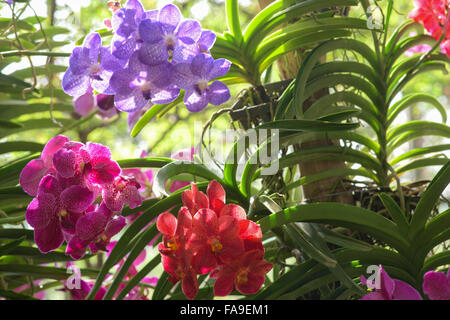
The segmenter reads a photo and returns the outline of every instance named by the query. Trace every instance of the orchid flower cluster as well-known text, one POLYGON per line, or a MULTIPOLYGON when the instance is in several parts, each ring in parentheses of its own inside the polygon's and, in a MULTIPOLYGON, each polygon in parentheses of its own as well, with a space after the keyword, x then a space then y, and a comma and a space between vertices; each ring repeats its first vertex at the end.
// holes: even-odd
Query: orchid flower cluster
POLYGON ((139 192, 140 186, 135 178, 121 174, 122 170, 116 161, 112 161, 110 149, 100 144, 90 142, 85 145, 78 142, 70 141, 66 136, 58 135, 50 140, 45 146, 40 157, 29 162, 24 168, 21 173, 19 182, 24 191, 34 197, 27 208, 26 219, 29 225, 34 228, 34 239, 40 251, 46 253, 59 248, 65 240, 67 244, 66 253, 74 259, 80 259, 86 252, 88 247, 93 254, 106 248, 112 237, 119 232, 126 224, 125 218, 116 214, 121 212, 124 205, 135 208, 142 204, 142 197, 139 192))
MULTIPOLYGON (((445 26, 446 28, 444 39, 440 44, 442 53, 443 53, 450 57, 450 26, 449 22, 450 6, 450 0, 413 0, 415 7, 409 14, 408 17, 423 25, 430 35, 437 40, 439 40, 443 34, 445 26)), ((417 51, 421 50, 425 50, 429 48, 429 46, 423 45, 417 49, 417 51)))
MULTIPOLYGON (((79 287, 69 286, 67 281, 63 281, 64 287, 63 291, 69 292, 70 296, 72 300, 85 300, 94 285, 93 281, 85 281, 80 278, 79 280, 79 287)), ((149 289, 136 284, 136 286, 130 290, 124 298, 124 300, 149 300, 150 293, 149 289)), ((138 274, 137 267, 144 262, 146 258, 146 252, 145 248, 133 262, 127 272, 124 279, 126 280, 130 280, 138 274)), ((107 285, 102 285, 93 300, 102 300, 107 291, 107 285)), ((158 279, 157 277, 145 277, 139 282, 149 285, 156 286, 158 279)), ((108 256, 118 241, 112 241, 108 246, 106 256, 108 256)), ((115 299, 127 285, 125 283, 121 283, 114 297, 115 299)), ((117 265, 120 269, 125 261, 126 257, 124 257, 117 265)), ((65 267, 74 266, 74 262, 68 262, 65 267)), ((112 280, 113 276, 109 275, 105 282, 109 282, 112 280)), ((78 275, 81 277, 81 274, 78 275)))
MULTIPOLYGON (((394 279, 391 278, 380 264, 377 278, 379 282, 379 286, 373 291, 365 295, 361 300, 422 300, 422 297, 418 291, 408 284, 400 280, 394 279)), ((424 276, 422 286, 423 292, 432 300, 450 300, 450 268, 447 273, 432 271, 428 271, 424 276)), ((362 285, 369 285, 367 279, 363 276, 360 277, 362 285)))
POLYGON ((200 192, 195 184, 191 184, 191 190, 185 190, 182 194, 183 205, 180 209, 177 217, 169 213, 162 213, 157 220, 157 228, 163 235, 163 241, 159 244, 158 249, 161 254, 164 270, 172 276, 168 279, 174 284, 181 280, 183 292, 187 298, 192 299, 196 296, 199 287, 197 275, 210 274, 210 278, 215 278, 214 295, 219 296, 227 296, 235 289, 243 294, 254 294, 260 289, 264 282, 265 276, 272 268, 272 264, 264 260, 264 248, 261 241, 262 235, 260 227, 255 223, 247 219, 245 210, 240 206, 233 204, 225 204, 226 197, 225 190, 216 180, 209 182, 206 193, 200 192))
POLYGON ((214 60, 209 51, 217 38, 212 31, 202 29, 198 21, 183 18, 179 9, 174 4, 169 4, 158 10, 145 11, 139 0, 129 0, 123 8, 114 7, 113 16, 110 22, 113 34, 111 46, 103 46, 100 33, 91 33, 87 35, 81 47, 76 47, 70 57, 69 67, 65 73, 62 82, 63 91, 74 97, 76 111, 82 115, 87 114, 95 108, 94 93, 101 95, 97 100, 98 107, 102 109, 99 100, 103 101, 104 109, 109 110, 112 103, 120 111, 128 112, 132 122, 136 122, 136 117, 154 104, 165 104, 173 102, 184 89, 184 103, 189 111, 197 112, 205 108, 208 103, 219 105, 227 101, 230 97, 229 89, 224 83, 215 79, 226 74, 231 64, 228 60, 222 59, 214 60), (108 101, 105 96, 110 96, 108 101))

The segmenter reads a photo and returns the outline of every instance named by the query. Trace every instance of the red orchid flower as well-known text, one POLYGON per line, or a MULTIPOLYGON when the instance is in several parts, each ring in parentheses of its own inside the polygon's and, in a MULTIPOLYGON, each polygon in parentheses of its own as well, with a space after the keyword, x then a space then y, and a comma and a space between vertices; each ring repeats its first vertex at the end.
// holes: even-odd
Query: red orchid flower
POLYGON ((272 270, 273 264, 263 260, 264 256, 264 251, 260 250, 252 250, 246 252, 237 259, 230 263, 220 267, 220 269, 215 273, 214 277, 217 277, 214 287, 214 296, 227 296, 235 289, 243 294, 254 294, 259 291, 265 280, 265 274, 272 270))

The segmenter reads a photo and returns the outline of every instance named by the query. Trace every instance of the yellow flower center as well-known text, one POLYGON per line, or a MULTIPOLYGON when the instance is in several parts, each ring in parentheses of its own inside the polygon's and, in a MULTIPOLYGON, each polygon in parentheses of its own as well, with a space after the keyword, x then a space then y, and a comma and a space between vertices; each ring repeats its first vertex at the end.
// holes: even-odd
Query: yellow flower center
POLYGON ((248 280, 248 268, 240 270, 237 276, 237 283, 240 284, 245 284, 248 280))
POLYGON ((175 239, 173 238, 172 238, 167 242, 167 246, 170 250, 174 251, 178 250, 179 247, 175 239))
POLYGON ((221 251, 223 247, 221 243, 220 244, 219 240, 215 239, 211 242, 211 248, 213 252, 219 252, 221 251))

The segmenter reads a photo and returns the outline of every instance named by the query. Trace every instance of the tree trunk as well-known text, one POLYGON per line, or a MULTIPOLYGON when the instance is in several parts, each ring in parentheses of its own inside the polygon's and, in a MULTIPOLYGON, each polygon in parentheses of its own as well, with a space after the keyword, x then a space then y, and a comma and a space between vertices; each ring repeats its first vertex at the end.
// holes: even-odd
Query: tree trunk
MULTIPOLYGON (((323 202, 330 201, 354 205, 355 203, 351 191, 347 192, 342 182, 342 177, 329 178, 303 185, 303 193, 306 200, 312 202, 323 202)), ((303 56, 303 50, 300 50, 290 52, 277 61, 277 65, 279 69, 281 79, 296 78, 303 56)), ((302 177, 322 172, 328 170, 338 168, 345 168, 346 164, 342 161, 331 160, 331 155, 329 160, 312 161, 299 163, 300 172, 302 177)), ((339 141, 327 140, 319 140, 302 143, 297 149, 303 149, 327 146, 339 145, 339 141)), ((258 0, 261 10, 274 0, 258 0)), ((322 90, 313 95, 316 99, 328 94, 328 90, 322 90)), ((303 107, 306 111, 313 103, 315 99, 308 99, 303 107)), ((323 57, 322 62, 325 62, 325 57, 323 57)))

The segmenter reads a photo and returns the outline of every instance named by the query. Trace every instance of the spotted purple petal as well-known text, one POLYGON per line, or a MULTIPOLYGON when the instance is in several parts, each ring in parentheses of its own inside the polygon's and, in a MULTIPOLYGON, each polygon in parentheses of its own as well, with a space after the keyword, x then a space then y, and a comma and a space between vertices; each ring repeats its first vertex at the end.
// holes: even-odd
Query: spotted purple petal
POLYGON ((198 21, 194 20, 185 20, 179 24, 176 34, 177 34, 177 38, 183 42, 184 44, 189 45, 195 44, 200 39, 201 33, 202 32, 201 27, 198 21))
POLYGON ((67 137, 60 135, 58 135, 49 140, 45 146, 41 154, 41 159, 43 160, 44 164, 49 169, 52 165, 52 159, 54 154, 67 143, 70 141, 67 137))
POLYGON ((39 184, 41 180, 45 175, 49 169, 44 165, 44 162, 40 159, 34 159, 29 162, 24 168, 21 172, 19 179, 19 182, 23 190, 28 194, 32 196, 36 196, 37 194, 39 184))
POLYGON ((56 218, 51 219, 49 223, 45 228, 39 229, 34 229, 34 239, 36 244, 38 248, 42 253, 46 253, 54 250, 60 247, 64 241, 64 237, 58 218, 54 217, 56 218))
POLYGON ((67 211, 78 212, 82 212, 86 210, 90 206, 94 200, 94 195, 92 191, 85 187, 78 185, 74 185, 64 190, 61 194, 61 201, 62 205, 67 211))
POLYGON ((26 219, 29 225, 35 229, 41 229, 45 228, 50 224, 51 220, 56 217, 56 212, 57 204, 56 200, 54 196, 50 194, 44 194, 39 197, 34 198, 30 203, 27 208, 26 215, 26 219))
POLYGON ((168 4, 162 8, 161 9, 158 16, 158 21, 160 22, 167 33, 173 33, 177 27, 181 19, 182 18, 181 13, 177 6, 176 6, 172 4, 168 4))
POLYGON ((95 108, 95 100, 94 96, 92 92, 88 92, 83 95, 75 98, 73 100, 74 108, 75 112, 81 116, 86 116, 93 112, 95 108))
POLYGON ((74 176, 78 165, 77 160, 77 156, 74 151, 65 149, 66 148, 62 148, 57 151, 53 157, 53 164, 55 168, 59 175, 60 175, 64 178, 70 178, 74 176))
POLYGON ((214 81, 209 85, 207 89, 208 95, 208 102, 212 104, 218 106, 230 99, 230 93, 228 88, 223 82, 219 81, 215 80, 217 81, 214 81))
POLYGON ((431 300, 450 300, 450 268, 446 275, 442 272, 429 271, 424 275, 423 288, 424 293, 428 295, 431 300))

